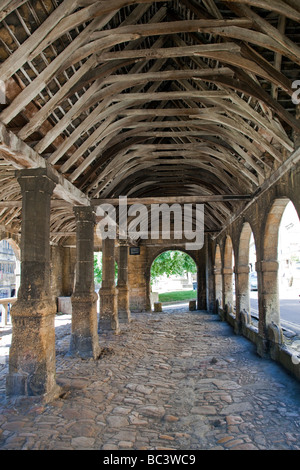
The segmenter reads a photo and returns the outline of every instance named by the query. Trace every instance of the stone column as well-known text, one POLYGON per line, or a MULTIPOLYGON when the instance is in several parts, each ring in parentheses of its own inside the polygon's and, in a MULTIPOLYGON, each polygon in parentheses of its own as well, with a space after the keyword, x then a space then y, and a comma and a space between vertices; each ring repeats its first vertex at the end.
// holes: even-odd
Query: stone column
POLYGON ((117 295, 118 293, 115 283, 115 240, 107 238, 107 239, 102 240, 102 285, 99 291, 100 297, 100 307, 99 330, 100 332, 107 331, 114 331, 117 335, 120 331, 119 327, 117 295))
POLYGON ((223 309, 227 311, 227 312, 232 311, 233 311, 233 297, 232 280, 233 272, 232 268, 223 268, 223 309))
POLYGON ((206 254, 205 245, 200 251, 199 249, 197 260, 197 309, 200 310, 205 310, 207 309, 206 290, 206 254))
POLYGON ((150 270, 147 269, 147 263, 148 259, 146 246, 140 246, 140 255, 133 255, 129 256, 128 265, 128 277, 130 293, 130 308, 131 312, 136 312, 151 311, 150 292, 150 270))
POLYGON ((76 262, 76 247, 63 247, 63 256, 62 263, 63 261, 62 272, 62 295, 67 297, 72 295, 75 285, 75 281, 74 277, 76 262))
POLYGON ((76 219, 76 233, 77 237, 76 248, 76 273, 75 288, 72 297, 72 330, 70 346, 70 355, 84 358, 92 358, 97 359, 100 353, 100 349, 97 328, 97 295, 94 289, 94 234, 95 216, 92 207, 86 207, 82 206, 74 208, 76 219))
POLYGON ((149 270, 147 269, 144 275, 145 280, 146 284, 146 291, 145 306, 145 310, 149 312, 151 312, 152 308, 151 299, 151 273, 149 268, 149 270))
POLYGON ((118 292, 118 309, 119 321, 123 323, 129 323, 131 320, 131 314, 129 306, 129 299, 128 276, 128 246, 120 242, 119 249, 119 255, 118 278, 118 286, 117 284, 118 292))
POLYGON ((50 170, 45 168, 22 170, 15 172, 21 188, 22 196, 21 260, 22 277, 17 301, 13 306, 11 311, 12 321, 12 340, 9 358, 9 372, 6 383, 6 390, 8 395, 31 396, 42 396, 47 400, 54 398, 59 392, 55 377, 56 372, 55 359, 55 328, 54 321, 56 310, 55 298, 51 298, 50 277, 50 200, 56 181, 50 170))
POLYGON ((258 277, 258 287, 259 309, 259 333, 258 335, 259 339, 257 351, 258 351, 259 355, 263 356, 267 353, 268 345, 268 329, 269 325, 274 324, 280 327, 280 307, 279 300, 278 277, 278 269, 279 265, 277 261, 261 261, 256 263, 256 269, 258 277))
POLYGON ((235 330, 236 334, 240 334, 242 325, 241 322, 241 312, 245 311, 249 314, 251 314, 250 304, 249 287, 249 266, 247 265, 245 266, 239 266, 235 268, 236 290, 236 315, 235 330))
POLYGON ((207 311, 211 313, 215 312, 215 286, 214 271, 214 267, 212 261, 212 246, 211 239, 206 236, 205 242, 206 258, 206 291, 207 307, 207 311))
POLYGON ((214 266, 214 270, 213 271, 214 275, 215 291, 215 311, 216 313, 220 313, 220 309, 223 309, 223 304, 222 283, 223 281, 222 276, 222 271, 220 267, 214 266))

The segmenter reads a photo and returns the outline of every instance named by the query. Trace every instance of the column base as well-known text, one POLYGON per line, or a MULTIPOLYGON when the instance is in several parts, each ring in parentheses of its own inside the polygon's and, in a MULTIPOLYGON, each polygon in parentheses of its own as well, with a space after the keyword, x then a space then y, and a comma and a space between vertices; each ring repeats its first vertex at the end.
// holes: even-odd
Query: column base
POLYGON ((257 342, 257 353, 260 357, 265 358, 269 358, 269 347, 268 340, 265 339, 258 335, 257 342))
POLYGON ((118 317, 117 294, 117 289, 114 287, 110 288, 101 288, 99 292, 100 296, 100 312, 98 328, 98 332, 102 333, 105 332, 113 332, 115 335, 120 333, 119 321, 118 317))
POLYGON ((119 323, 131 323, 132 319, 130 310, 120 310, 119 308, 118 313, 119 323))
POLYGON ((10 396, 29 396, 50 397, 49 399, 57 394, 58 388, 56 381, 55 356, 55 333, 54 322, 55 312, 53 304, 49 301, 22 301, 18 300, 13 306, 11 311, 12 319, 12 341, 9 356, 9 372, 6 383, 6 393, 10 396))
POLYGON ((7 397, 11 398, 22 399, 28 399, 33 398, 36 400, 37 396, 41 402, 45 403, 49 403, 58 398, 65 392, 62 387, 55 383, 47 390, 41 394, 36 394, 32 393, 31 389, 31 385, 29 375, 24 373, 11 373, 6 378, 6 393, 7 397))
POLYGON ((100 350, 99 340, 97 330, 97 294, 93 295, 87 295, 85 298, 81 296, 72 295, 72 331, 69 352, 68 356, 78 357, 85 359, 93 358, 94 360, 98 359, 101 351, 100 350))
POLYGON ((127 286, 118 286, 118 314, 119 322, 122 323, 130 323, 132 319, 131 318, 131 314, 129 306, 129 291, 127 286))
POLYGON ((95 343, 95 339, 91 337, 85 337, 78 334, 72 334, 70 342, 70 346, 68 356, 74 357, 78 357, 82 359, 90 359, 92 358, 96 360, 99 358, 101 352, 99 343, 95 343))

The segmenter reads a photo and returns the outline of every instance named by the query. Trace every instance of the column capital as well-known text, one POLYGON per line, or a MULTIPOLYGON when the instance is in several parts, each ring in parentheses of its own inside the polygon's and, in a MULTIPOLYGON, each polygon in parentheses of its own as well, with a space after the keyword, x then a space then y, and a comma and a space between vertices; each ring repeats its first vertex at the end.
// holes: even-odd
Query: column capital
POLYGON ((249 274, 250 270, 248 265, 243 265, 245 266, 235 266, 234 271, 235 274, 249 274))
POLYGON ((222 273, 226 275, 226 274, 231 275, 233 274, 233 269, 231 268, 223 268, 222 271, 222 273))
POLYGON ((255 263, 255 268, 257 272, 277 272, 279 267, 279 265, 278 261, 266 261, 262 260, 255 263))
POLYGON ((117 242, 118 246, 121 247, 127 247, 127 249, 130 245, 129 241, 127 240, 122 240, 118 239, 117 242))
POLYGON ((96 219, 94 209, 92 206, 74 206, 73 208, 77 221, 83 221, 83 222, 87 221, 92 222, 95 224, 96 223, 96 219))
POLYGON ((49 166, 44 168, 34 168, 28 169, 16 170, 15 174, 18 181, 20 185, 22 192, 37 191, 47 193, 51 195, 55 187, 58 182, 58 178, 51 169, 49 166))

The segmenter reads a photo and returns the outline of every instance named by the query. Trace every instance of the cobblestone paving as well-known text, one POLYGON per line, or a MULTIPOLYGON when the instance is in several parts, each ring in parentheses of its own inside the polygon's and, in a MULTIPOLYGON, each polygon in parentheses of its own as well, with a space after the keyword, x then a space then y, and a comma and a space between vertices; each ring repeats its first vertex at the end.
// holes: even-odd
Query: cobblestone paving
POLYGON ((219 321, 218 317, 204 312, 189 312, 181 308, 158 314, 132 314, 133 320, 130 325, 122 325, 122 332, 119 336, 111 335, 101 338, 102 355, 98 361, 74 359, 67 356, 70 337, 70 323, 56 328, 57 358, 57 383, 70 389, 64 396, 49 404, 44 404, 36 400, 9 401, 4 398, 6 365, 0 375, 0 449, 73 450, 144 450, 207 450, 214 449, 227 450, 260 449, 277 450, 281 449, 300 450, 300 384, 272 361, 259 358, 256 354, 254 346, 246 339, 234 335, 230 326, 219 321))

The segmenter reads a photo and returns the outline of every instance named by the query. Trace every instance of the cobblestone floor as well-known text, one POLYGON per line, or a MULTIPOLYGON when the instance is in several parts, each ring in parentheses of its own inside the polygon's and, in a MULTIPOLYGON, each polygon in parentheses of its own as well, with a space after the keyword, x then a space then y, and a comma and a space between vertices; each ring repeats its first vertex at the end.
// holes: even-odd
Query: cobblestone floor
POLYGON ((99 361, 74 359, 67 356, 70 337, 70 323, 63 324, 64 317, 60 318, 62 326, 56 327, 57 359, 57 383, 69 387, 69 393, 49 404, 43 404, 36 400, 13 401, 4 399, 6 366, 3 366, 0 375, 0 450, 81 450, 85 449, 102 450, 208 450, 212 449, 229 450, 243 449, 300 450, 300 384, 272 361, 259 358, 256 354, 254 346, 246 339, 234 335, 230 326, 219 321, 218 317, 204 312, 189 312, 183 308, 173 310, 169 308, 159 314, 132 314, 133 320, 130 325, 122 325, 121 335, 101 338, 102 355, 99 361))

